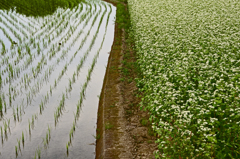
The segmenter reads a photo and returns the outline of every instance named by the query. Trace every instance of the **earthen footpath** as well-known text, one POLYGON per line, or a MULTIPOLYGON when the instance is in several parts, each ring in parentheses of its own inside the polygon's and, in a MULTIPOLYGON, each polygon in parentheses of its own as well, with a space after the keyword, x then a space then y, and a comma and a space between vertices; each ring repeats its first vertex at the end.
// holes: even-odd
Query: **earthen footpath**
MULTIPOLYGON (((96 159, 142 159, 144 158, 149 159, 154 158, 154 152, 157 148, 155 142, 156 138, 151 128, 151 125, 148 120, 149 116, 147 112, 140 110, 138 106, 140 100, 137 97, 138 93, 134 79, 136 75, 134 68, 130 69, 131 65, 127 65, 135 62, 135 56, 129 44, 126 43, 127 39, 125 30, 119 27, 120 24, 117 23, 119 17, 117 15, 116 19, 114 40, 108 61, 104 82, 100 98, 99 104, 97 125, 96 140, 96 159), (128 70, 128 72, 124 74, 122 70, 128 70)), ((111 3, 116 6, 119 3, 123 3, 127 11, 127 4, 123 2, 119 2, 116 0, 104 0, 107 2, 111 3)))

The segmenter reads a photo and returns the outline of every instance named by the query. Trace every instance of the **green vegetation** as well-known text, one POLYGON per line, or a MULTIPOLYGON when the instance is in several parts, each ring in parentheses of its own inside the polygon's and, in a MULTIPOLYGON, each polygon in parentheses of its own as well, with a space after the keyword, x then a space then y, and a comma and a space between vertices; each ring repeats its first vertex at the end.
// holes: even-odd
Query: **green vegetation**
POLYGON ((110 123, 106 123, 105 128, 106 130, 110 129, 114 127, 115 126, 110 123))
POLYGON ((143 93, 141 107, 147 110, 151 113, 150 119, 153 129, 157 134, 158 152, 157 150, 155 158, 240 158, 240 137, 238 134, 240 131, 240 106, 239 63, 240 59, 239 52, 239 35, 240 30, 238 22, 239 18, 240 2, 233 0, 183 0, 179 1, 171 0, 128 0, 132 27, 132 34, 135 40, 135 48, 140 75, 136 82, 139 90, 143 93))
MULTIPOLYGON (((50 127, 59 122, 59 125, 55 125, 55 129, 57 130, 62 126, 61 119, 65 120, 70 108, 76 108, 71 120, 72 124, 71 129, 66 131, 65 136, 69 136, 70 141, 80 136, 74 137, 82 106, 90 83, 95 70, 98 66, 97 59, 106 48, 105 37, 107 33, 107 28, 112 27, 110 23, 113 19, 112 13, 113 9, 112 6, 102 1, 98 1, 92 0, 84 2, 81 0, 59 0, 55 1, 51 0, 22 0, 9 0, 11 1, 0 0, 0 32, 1 36, 0 43, 0 84, 1 94, 0 92, 1 131, 2 143, 1 154, 4 159, 7 155, 14 159, 14 145, 9 142, 13 138, 17 138, 16 159, 20 153, 22 157, 34 155, 34 152, 29 152, 22 150, 27 147, 34 145, 33 141, 38 138, 43 140, 35 147, 35 158, 41 158, 41 152, 49 148, 54 150, 54 147, 50 147, 50 127), (43 134, 38 130, 42 129, 48 127, 47 133, 43 134), (39 127, 41 119, 47 121, 42 123, 44 127, 39 127), (72 91, 74 93, 79 92, 79 96, 71 95, 72 91), (13 121, 10 126, 10 120, 13 121)), ((74 142, 68 142, 66 145, 67 152, 74 142)), ((61 146, 65 147, 65 143, 61 146)))
POLYGON ((43 16, 50 15, 54 13, 58 7, 65 8, 73 8, 77 6, 80 2, 84 2, 84 0, 1 0, 0 3, 0 9, 11 10, 16 9, 17 12, 21 14, 23 14, 27 16, 43 16))

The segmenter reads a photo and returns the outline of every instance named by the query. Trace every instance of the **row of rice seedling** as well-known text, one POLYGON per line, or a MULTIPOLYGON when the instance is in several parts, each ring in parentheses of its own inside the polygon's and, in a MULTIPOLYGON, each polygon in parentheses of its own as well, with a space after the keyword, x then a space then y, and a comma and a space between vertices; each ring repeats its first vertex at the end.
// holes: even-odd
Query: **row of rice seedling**
MULTIPOLYGON (((79 117, 80 113, 80 110, 82 106, 83 100, 84 99, 86 90, 91 77, 91 75, 93 71, 97 61, 97 59, 102 48, 103 44, 105 40, 106 31, 109 20, 109 17, 112 11, 112 8, 110 7, 111 9, 108 15, 105 28, 105 33, 103 37, 102 43, 101 43, 100 47, 94 57, 91 65, 88 71, 88 76, 87 74, 86 80, 81 89, 80 94, 80 98, 77 105, 77 109, 75 113, 74 114, 74 119, 72 127, 69 133, 69 140, 66 145, 66 149, 68 155, 69 152, 69 146, 71 145, 72 139, 75 129, 76 122, 79 117)), ((93 36, 96 37, 102 22, 103 17, 101 17, 97 32, 95 32, 97 33, 93 36)), ((76 71, 77 71, 78 74, 80 68, 82 65, 82 59, 80 63, 78 66, 76 71)), ((90 49, 92 48, 92 44, 94 44, 95 43, 93 41, 90 46, 90 49)), ((88 53, 90 50, 89 50, 85 53, 88 53)), ((94 38, 94 41, 95 41, 96 38, 94 38)), ((106 12, 102 13, 105 14, 105 13, 106 12)), ((74 76, 73 79, 74 81, 74 76)))
POLYGON ((43 138, 43 147, 39 146, 41 147, 38 146, 37 150, 36 148, 34 159, 36 159, 38 156, 38 159, 42 158, 41 157, 41 151, 43 148, 46 149, 50 141, 51 137, 51 128, 48 124, 48 129, 47 129, 45 138, 43 138))
MULTIPOLYGON (((50 133, 46 133, 43 141, 38 142, 38 136, 43 136, 39 130, 41 123, 52 125, 55 123, 53 116, 48 117, 50 113, 55 114, 57 126, 54 128, 58 130, 62 119, 65 115, 65 110, 71 105, 64 105, 70 96, 73 89, 75 92, 75 85, 79 85, 79 80, 84 78, 84 74, 79 78, 80 68, 76 62, 80 59, 81 67, 83 67, 84 61, 88 61, 88 56, 94 47, 95 42, 98 38, 100 27, 108 9, 105 3, 92 1, 85 3, 79 4, 79 6, 71 10, 67 9, 61 9, 51 16, 44 18, 28 19, 28 17, 16 18, 7 16, 17 14, 14 10, 4 16, 15 24, 18 23, 29 22, 33 25, 39 23, 38 30, 34 30, 33 26, 25 30, 27 34, 33 34, 31 38, 23 39, 22 44, 16 44, 5 53, 0 62, 2 65, 0 74, 2 84, 1 91, 1 103, 3 118, 12 120, 11 125, 9 123, 9 132, 2 142, 1 154, 4 158, 8 154, 18 157, 24 157, 29 158, 29 152, 32 151, 31 144, 36 150, 36 157, 44 156, 45 152, 43 148, 48 148, 50 139, 49 137, 50 133), (64 99, 59 100, 58 105, 49 103, 58 100, 59 92, 64 99), (8 147, 12 147, 11 153, 15 147, 15 154, 9 153, 8 147), (78 67, 78 72, 70 72, 73 67, 78 67), (17 145, 11 145, 11 143, 15 143, 17 137, 17 145), (51 32, 50 38, 45 36, 51 32), (56 53, 49 58, 52 52, 56 53), (65 22, 60 19, 65 17, 65 22), (65 79, 69 79, 65 85, 65 79), (66 86, 66 92, 62 85, 66 86), (20 145, 19 143, 24 141, 24 144, 20 145), (52 21, 56 21, 55 25, 52 21), (89 35, 93 33, 93 37, 89 35), (24 150, 31 150, 28 152, 24 150), (87 52, 84 54, 81 52, 87 52), (40 26, 47 25, 44 27, 40 26), (55 106, 60 108, 55 108, 55 106)), ((86 79, 90 80, 90 74, 86 79)), ((6 33, 10 32, 6 28, 6 33)), ((13 28, 17 30, 14 26, 13 28)))
MULTIPOLYGON (((44 31, 43 30, 43 32, 44 32, 44 31)), ((35 46, 35 43, 34 44, 35 46)))
MULTIPOLYGON (((30 61, 32 59, 30 56, 30 60, 27 60, 30 61)), ((28 62, 28 63, 29 64, 31 63, 28 62)))
POLYGON ((20 17, 20 16, 13 12, 12 14, 10 11, 10 16, 12 20, 13 18, 13 22, 14 20, 15 22, 20 24, 23 28, 29 32, 30 32, 31 35, 34 31, 36 31, 36 27, 39 27, 37 26, 33 26, 30 22, 24 21, 26 20, 20 17))
POLYGON ((9 26, 3 18, 1 23, 5 25, 3 26, 7 26, 5 27, 10 30, 13 35, 17 38, 19 42, 22 42, 22 38, 21 38, 20 34, 15 31, 17 29, 12 28, 10 25, 9 26))
MULTIPOLYGON (((62 102, 60 100, 60 104, 59 106, 54 114, 55 123, 57 123, 57 121, 61 114, 63 106, 62 102)), ((89 48, 88 49, 84 55, 84 56, 81 60, 80 65, 82 66, 88 54, 91 50, 92 46, 93 46, 94 42, 92 42, 89 48)), ((69 88, 68 88, 65 90, 71 91, 72 87, 72 83, 76 82, 75 81, 75 77, 76 73, 74 72, 72 80, 70 78, 69 81, 69 88)), ((64 68, 60 74, 57 81, 61 81, 60 80, 66 71, 67 69, 67 63, 64 68)), ((89 34, 93 25, 92 23, 90 30, 89 30, 87 35, 86 36, 82 41, 82 43, 85 43, 86 39, 86 38, 89 34)), ((98 32, 96 32, 94 37, 98 34, 99 30, 99 26, 97 31, 98 32)), ((83 45, 80 45, 80 46, 77 52, 79 52, 79 51, 83 45)), ((71 58, 70 63, 75 55, 76 56, 76 54, 74 54, 74 56, 71 58)), ((90 78, 90 73, 88 76, 88 82, 90 78)), ((103 18, 106 12, 104 12, 102 16, 103 18)), ((96 39, 96 38, 92 38, 94 39, 92 41, 95 41, 96 39)), ((78 73, 80 69, 80 68, 79 66, 78 69, 78 73)), ((94 23, 97 20, 93 20, 94 23)), ((101 25, 101 22, 98 24, 101 25)), ((87 88, 83 89, 84 90, 87 88)), ((91 71, 92 73, 92 70, 91 71)))
POLYGON ((239 47, 239 18, 240 2, 232 0, 183 0, 179 1, 171 0, 129 0, 129 5, 133 32, 135 40, 139 66, 142 75, 137 82, 139 88, 143 93, 141 106, 146 109, 151 113, 150 121, 152 121, 152 127, 157 134, 158 151, 156 153, 156 158, 240 158, 240 136, 237 134, 240 130, 240 109, 239 68, 240 64, 239 47))
POLYGON ((22 25, 22 27, 19 27, 19 25, 18 21, 16 22, 17 21, 13 21, 8 17, 10 16, 5 15, 4 12, 0 12, 2 18, 3 17, 4 18, 3 23, 4 24, 7 22, 11 24, 15 29, 16 30, 17 30, 23 34, 24 38, 28 37, 28 34, 22 29, 24 28, 25 30, 25 26, 27 28, 26 26, 22 25))
POLYGON ((1 49, 1 50, 0 54, 3 55, 6 53, 6 50, 4 42, 0 39, 1 49))
MULTIPOLYGON (((13 42, 12 38, 8 35, 7 31, 2 27, 0 25, 0 30, 2 30, 2 31, 7 38, 12 44, 13 42)), ((2 20, 1 18, 0 21, 2 20)))

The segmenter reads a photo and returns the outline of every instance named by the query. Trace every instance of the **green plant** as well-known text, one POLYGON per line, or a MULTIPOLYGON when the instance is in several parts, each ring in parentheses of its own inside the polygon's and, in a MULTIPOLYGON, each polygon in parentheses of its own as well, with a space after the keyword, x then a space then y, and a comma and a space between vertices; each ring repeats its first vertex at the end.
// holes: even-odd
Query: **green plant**
POLYGON ((148 122, 148 120, 143 118, 139 120, 141 121, 140 122, 142 126, 147 126, 148 122))
POLYGON ((106 123, 105 126, 106 131, 107 130, 113 128, 114 125, 110 124, 112 123, 106 123))
POLYGON ((67 154, 69 150, 69 146, 67 142, 66 146, 67 154))
POLYGON ((231 28, 237 26, 236 20, 238 16, 237 11, 240 7, 240 5, 236 5, 229 7, 236 3, 233 1, 214 0, 206 1, 202 0, 196 1, 153 0, 149 1, 140 0, 136 2, 135 0, 128 0, 132 27, 131 33, 135 40, 135 49, 137 56, 137 61, 141 75, 137 80, 138 89, 143 93, 141 107, 149 111, 153 129, 157 134, 158 150, 155 157, 162 158, 239 158, 239 146, 240 137, 235 135, 240 131, 239 102, 239 93, 237 84, 239 76, 235 71, 238 70, 239 65, 238 61, 239 57, 237 50, 238 44, 236 37, 232 38, 230 44, 228 40, 233 34, 239 32, 239 28, 227 30, 227 28, 231 28), (210 10, 217 14, 211 15, 207 14, 210 10), (156 9, 156 13, 151 11, 156 9))
POLYGON ((93 135, 93 137, 97 140, 99 140, 101 136, 100 134, 96 134, 96 136, 93 135))

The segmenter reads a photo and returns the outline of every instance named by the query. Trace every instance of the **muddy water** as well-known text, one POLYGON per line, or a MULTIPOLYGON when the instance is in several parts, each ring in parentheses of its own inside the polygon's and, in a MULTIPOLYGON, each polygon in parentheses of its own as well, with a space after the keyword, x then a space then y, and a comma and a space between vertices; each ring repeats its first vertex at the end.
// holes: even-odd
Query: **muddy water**
POLYGON ((114 24, 116 8, 110 4, 100 1, 90 1, 87 3, 82 3, 77 7, 73 9, 58 9, 54 15, 36 18, 20 15, 14 11, 8 12, 0 10, 2 18, 7 22, 4 23, 0 22, 0 37, 4 43, 6 50, 5 54, 0 56, 0 70, 2 81, 2 85, 0 91, 3 106, 0 126, 3 132, 1 135, 0 158, 22 158, 22 159, 38 157, 38 154, 42 158, 95 158, 95 137, 98 103, 106 67, 109 54, 113 40, 114 32, 114 24), (82 88, 84 91, 84 97, 80 107, 79 113, 76 117, 77 106, 80 101, 82 88), (58 117, 55 116, 60 105, 63 95, 65 99, 58 117), (17 43, 11 46, 11 40, 17 43), (9 34, 5 35, 3 29, 9 34), (16 30, 15 35, 11 30, 16 30), (73 122, 76 127, 73 129, 73 122), (94 66, 92 72, 90 68, 94 66), (90 77, 88 81, 87 76, 90 77), (84 87, 85 82, 87 86, 84 87))

